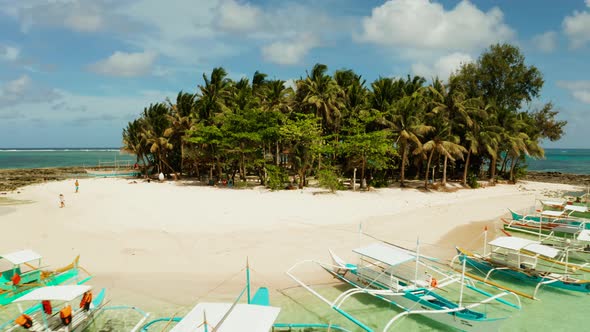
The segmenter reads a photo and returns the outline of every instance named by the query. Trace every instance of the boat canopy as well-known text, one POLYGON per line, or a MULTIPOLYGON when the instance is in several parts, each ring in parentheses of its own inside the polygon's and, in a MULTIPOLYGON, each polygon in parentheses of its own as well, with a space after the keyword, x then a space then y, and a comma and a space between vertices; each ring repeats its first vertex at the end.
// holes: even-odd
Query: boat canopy
POLYGON ((536 241, 526 239, 517 237, 506 237, 497 238, 489 242, 490 245, 516 251, 525 250, 551 258, 556 257, 560 252, 559 250, 548 246, 543 245, 536 241))
POLYGON ((580 230, 580 229, 576 227, 566 226, 557 226, 551 229, 552 232, 557 232, 571 234, 575 234, 579 232, 580 230))
POLYGON ((40 259, 43 257, 41 255, 29 249, 25 250, 24 250, 16 252, 4 254, 0 255, 0 258, 6 259, 8 261, 15 265, 16 265, 29 262, 40 259))
POLYGON ((36 301, 50 300, 59 301, 71 301, 78 297, 83 295, 86 292, 92 289, 92 287, 87 285, 70 285, 66 286, 49 286, 36 289, 13 302, 36 301))
POLYGON ((540 200, 540 201, 542 205, 553 206, 562 206, 566 203, 563 201, 552 201, 540 200))
POLYGON ((269 332, 280 312, 280 308, 268 306, 245 304, 238 304, 232 309, 232 303, 200 303, 193 308, 170 332, 200 332, 205 331, 204 324, 205 318, 209 328, 216 327, 216 332, 230 332, 237 331, 260 332, 269 332), (227 317, 220 326, 217 326, 230 309, 231 311, 227 317))
POLYGON ((577 239, 579 240, 586 241, 590 241, 590 230, 582 230, 578 236, 577 239))
POLYGON ((586 206, 570 205, 565 205, 564 209, 569 211, 578 212, 587 212, 589 211, 587 207, 586 206))
POLYGON ((368 257, 386 264, 392 266, 398 265, 415 259, 416 256, 412 253, 406 250, 399 248, 387 245, 380 243, 374 243, 366 247, 355 249, 352 251, 362 256, 368 257))
POLYGON ((554 217, 558 217, 563 216, 564 212, 565 211, 560 211, 544 210, 546 211, 542 211, 541 215, 543 216, 554 217))

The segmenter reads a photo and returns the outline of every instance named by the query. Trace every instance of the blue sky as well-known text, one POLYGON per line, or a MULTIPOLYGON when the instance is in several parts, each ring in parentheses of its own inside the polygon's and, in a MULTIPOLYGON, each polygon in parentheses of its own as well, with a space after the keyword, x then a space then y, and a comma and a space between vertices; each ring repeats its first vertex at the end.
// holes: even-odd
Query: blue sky
POLYGON ((370 82, 379 76, 422 75, 429 79, 437 75, 445 77, 461 63, 475 60, 491 43, 508 42, 520 47, 529 64, 537 66, 544 75, 545 83, 540 99, 525 107, 534 108, 550 100, 560 112, 560 118, 568 121, 565 137, 558 142, 547 142, 544 147, 590 148, 587 132, 590 120, 590 0, 518 0, 429 1, 425 0, 301 0, 297 1, 259 0, 0 0, 0 147, 90 147, 121 146, 121 129, 150 103, 174 97, 179 90, 195 92, 203 74, 218 66, 224 66, 232 78, 249 77, 257 70, 268 73, 270 77, 291 80, 301 76, 317 62, 326 63, 330 69, 352 68, 370 82))

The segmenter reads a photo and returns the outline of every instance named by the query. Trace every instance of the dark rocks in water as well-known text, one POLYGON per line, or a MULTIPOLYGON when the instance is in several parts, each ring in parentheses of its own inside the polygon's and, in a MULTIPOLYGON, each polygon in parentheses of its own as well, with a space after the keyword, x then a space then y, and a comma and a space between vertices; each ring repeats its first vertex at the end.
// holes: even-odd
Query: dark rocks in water
POLYGON ((590 174, 572 174, 557 172, 541 172, 529 171, 523 180, 535 181, 540 182, 559 183, 564 184, 579 185, 583 186, 590 185, 590 174))
POLYGON ((81 167, 63 167, 59 168, 49 168, 27 169, 0 169, 0 191, 13 191, 21 187, 32 184, 60 180, 77 177, 81 177, 86 175, 85 169, 81 167))

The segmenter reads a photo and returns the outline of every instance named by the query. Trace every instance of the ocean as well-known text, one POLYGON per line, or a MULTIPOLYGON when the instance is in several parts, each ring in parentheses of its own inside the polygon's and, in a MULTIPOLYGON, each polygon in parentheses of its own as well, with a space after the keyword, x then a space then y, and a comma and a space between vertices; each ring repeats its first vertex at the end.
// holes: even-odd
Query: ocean
POLYGON ((590 174, 590 149, 545 149, 545 159, 540 159, 538 160, 527 158, 528 170, 535 171, 568 173, 575 174, 590 174))
POLYGON ((0 169, 38 168, 80 166, 84 167, 93 166, 113 166, 115 161, 121 165, 133 165, 136 161, 135 155, 120 152, 119 148, 56 148, 54 149, 0 149, 0 169))
MULTIPOLYGON (((57 148, 55 149, 0 149, 0 169, 19 168, 34 168, 80 166, 96 166, 100 163, 111 162, 117 161, 135 163, 135 156, 130 154, 120 152, 118 148, 57 148)), ((535 171, 553 171, 565 173, 580 174, 590 174, 590 149, 545 149, 545 159, 536 160, 528 158, 528 170, 535 171)))

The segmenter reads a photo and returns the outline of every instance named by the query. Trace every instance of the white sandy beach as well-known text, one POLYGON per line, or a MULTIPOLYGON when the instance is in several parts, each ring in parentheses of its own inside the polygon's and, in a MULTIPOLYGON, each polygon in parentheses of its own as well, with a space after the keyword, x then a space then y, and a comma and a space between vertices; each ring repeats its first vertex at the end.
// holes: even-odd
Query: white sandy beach
MULTIPOLYGON (((507 214, 506 208, 523 209, 530 206, 547 191, 576 190, 574 186, 528 182, 447 193, 437 192, 426 193, 413 189, 381 189, 370 192, 339 192, 335 194, 312 195, 314 189, 274 192, 263 189, 236 190, 198 186, 182 182, 147 183, 142 181, 132 185, 127 179, 80 179, 80 193, 74 194, 74 180, 47 183, 20 188, 20 193, 9 193, 8 198, 35 201, 33 203, 0 208, 0 222, 3 235, 1 253, 30 247, 46 257, 44 262, 55 267, 67 264, 77 254, 81 254, 81 264, 95 276, 91 283, 108 289, 111 298, 117 302, 139 301, 141 306, 187 306, 199 299, 216 297, 210 291, 223 281, 237 275, 230 283, 239 288, 244 282, 240 272, 248 256, 258 283, 265 283, 271 290, 295 285, 284 273, 292 264, 304 259, 328 259, 327 249, 332 249, 346 258, 353 257, 350 250, 359 245, 358 228, 362 221, 364 231, 382 239, 413 248, 418 235, 426 253, 449 258, 455 244, 477 247, 483 244, 481 234, 484 223, 494 228, 498 218, 507 214), (59 193, 65 194, 66 208, 59 208, 59 193)), ((318 281, 330 279, 326 274, 311 276, 318 281)), ((235 289, 222 288, 233 299, 235 289)), ((365 237, 362 243, 368 243, 372 240, 365 237)))

